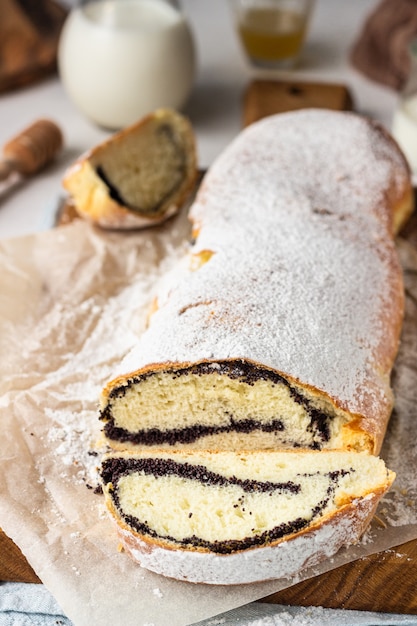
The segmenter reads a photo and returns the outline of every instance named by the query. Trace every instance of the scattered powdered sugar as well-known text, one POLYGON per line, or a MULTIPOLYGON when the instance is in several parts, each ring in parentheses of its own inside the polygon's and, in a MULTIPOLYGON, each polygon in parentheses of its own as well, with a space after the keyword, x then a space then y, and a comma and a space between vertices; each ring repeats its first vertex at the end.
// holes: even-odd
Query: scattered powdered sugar
POLYGON ((61 477, 65 477, 65 469, 71 469, 70 478, 95 489, 98 483, 97 466, 99 462, 100 452, 104 451, 104 446, 101 451, 98 444, 99 436, 99 426, 96 412, 81 411, 76 413, 66 413, 66 419, 62 420, 63 413, 58 411, 51 411, 46 408, 45 413, 54 425, 48 430, 47 441, 53 445, 54 453, 62 465, 61 477))
MULTIPOLYGON (((403 493, 394 485, 390 492, 385 496, 380 505, 379 513, 387 524, 391 526, 400 526, 408 524, 417 524, 417 503, 415 491, 413 489, 413 496, 409 497, 403 493)), ((403 477, 405 473, 401 473, 399 476, 403 477)))
POLYGON ((75 574, 76 576, 80 576, 80 572, 78 568, 76 566, 72 566, 72 568, 71 568, 75 574))
MULTIPOLYGON (((1 317, 2 362, 0 382, 1 404, 6 409, 10 407, 21 416, 28 415, 27 436, 53 456, 61 479, 75 481, 94 489, 97 485, 97 468, 103 448, 100 438, 101 423, 97 420, 100 391, 111 375, 114 367, 136 343, 146 325, 147 315, 159 281, 183 254, 189 227, 185 212, 176 219, 176 234, 172 233, 167 225, 147 231, 125 234, 100 232, 79 221, 60 230, 43 233, 42 245, 32 247, 35 237, 24 240, 25 256, 11 261, 6 257, 5 269, 12 275, 5 281, 23 310, 9 319, 1 317), (42 413, 43 420, 36 420, 37 413, 42 413), (24 336, 23 350, 17 349, 21 344, 24 336)), ((38 483, 44 484, 49 465, 44 453, 39 456, 38 483)))
POLYGON ((406 615, 391 615, 373 612, 341 609, 330 609, 319 606, 311 606, 307 607, 299 606, 284 606, 261 603, 253 603, 228 612, 215 618, 210 618, 194 624, 194 626, 336 626, 372 626, 402 626, 415 626, 416 620, 406 615))

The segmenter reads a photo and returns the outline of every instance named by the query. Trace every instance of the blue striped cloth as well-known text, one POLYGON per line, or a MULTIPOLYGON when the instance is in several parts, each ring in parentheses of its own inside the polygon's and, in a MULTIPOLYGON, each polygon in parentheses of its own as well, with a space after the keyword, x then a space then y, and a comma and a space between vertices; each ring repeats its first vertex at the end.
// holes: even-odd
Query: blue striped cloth
POLYGON ((72 626, 72 622, 66 617, 54 598, 44 586, 39 584, 21 583, 9 583, 0 583, 0 626, 72 626))
MULTIPOLYGON (((355 626, 417 626, 417 616, 375 613, 358 611, 326 609, 321 607, 290 607, 278 605, 261 603, 252 603, 242 607, 196 623, 192 626, 355 626)), ((0 626, 74 626, 72 622, 66 617, 54 598, 42 584, 16 583, 0 583, 0 626)), ((118 624, 104 624, 101 626, 124 626, 122 622, 118 624)), ((142 626, 141 618, 138 618, 138 626, 142 626)))

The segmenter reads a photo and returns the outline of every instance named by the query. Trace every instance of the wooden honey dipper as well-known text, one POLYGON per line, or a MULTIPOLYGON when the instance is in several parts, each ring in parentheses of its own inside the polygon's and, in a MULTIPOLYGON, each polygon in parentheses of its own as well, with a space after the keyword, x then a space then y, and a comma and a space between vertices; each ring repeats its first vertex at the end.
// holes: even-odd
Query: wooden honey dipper
POLYGON ((0 182, 7 179, 14 173, 24 176, 30 176, 38 172, 51 162, 63 145, 63 137, 60 129, 54 122, 44 119, 39 119, 5 144, 3 148, 3 157, 0 163, 0 182))

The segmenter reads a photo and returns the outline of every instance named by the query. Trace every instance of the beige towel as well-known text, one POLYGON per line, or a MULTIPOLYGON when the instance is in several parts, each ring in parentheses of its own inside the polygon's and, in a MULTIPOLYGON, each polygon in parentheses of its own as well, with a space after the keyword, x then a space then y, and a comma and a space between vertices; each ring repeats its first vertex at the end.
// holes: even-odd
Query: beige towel
POLYGON ((410 61, 408 47, 412 39, 417 36, 417 0, 382 0, 368 17, 365 22, 361 32, 351 51, 351 61, 353 66, 369 78, 398 90, 404 86, 410 71, 410 61))

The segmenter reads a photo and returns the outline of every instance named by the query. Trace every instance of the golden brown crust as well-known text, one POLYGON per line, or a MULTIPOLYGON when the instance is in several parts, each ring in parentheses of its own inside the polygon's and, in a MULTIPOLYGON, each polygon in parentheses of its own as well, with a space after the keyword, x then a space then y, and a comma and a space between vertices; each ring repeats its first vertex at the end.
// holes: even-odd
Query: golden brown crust
POLYGON ((397 199, 397 201, 394 205, 394 209, 393 211, 394 215, 393 222, 394 234, 399 234, 402 229, 406 224, 411 216, 414 210, 414 206, 415 202, 414 197, 414 192, 413 188, 411 184, 411 177, 410 180, 410 185, 404 190, 404 194, 402 198, 397 199))

